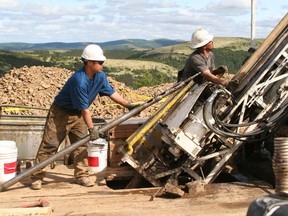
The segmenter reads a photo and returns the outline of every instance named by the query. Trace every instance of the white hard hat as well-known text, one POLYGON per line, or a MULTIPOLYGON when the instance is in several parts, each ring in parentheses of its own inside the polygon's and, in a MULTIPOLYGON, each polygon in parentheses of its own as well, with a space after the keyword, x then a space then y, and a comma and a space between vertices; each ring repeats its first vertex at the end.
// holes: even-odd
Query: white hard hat
POLYGON ((207 31, 203 29, 198 29, 192 33, 191 42, 190 47, 193 48, 198 48, 203 46, 207 44, 211 41, 213 40, 214 36, 207 31))
POLYGON ((86 60, 97 61, 105 61, 106 59, 106 58, 103 53, 103 51, 99 45, 93 44, 89 44, 91 45, 86 46, 83 51, 81 57, 82 58, 86 60))

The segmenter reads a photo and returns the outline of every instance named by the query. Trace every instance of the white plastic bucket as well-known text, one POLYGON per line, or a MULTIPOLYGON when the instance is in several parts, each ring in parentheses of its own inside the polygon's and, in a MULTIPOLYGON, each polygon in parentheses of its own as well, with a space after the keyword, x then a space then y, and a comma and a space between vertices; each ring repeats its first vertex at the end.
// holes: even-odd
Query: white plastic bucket
POLYGON ((16 145, 17 144, 13 141, 5 140, 0 140, 0 182, 5 182, 11 179, 16 176, 17 166, 17 157, 18 151, 16 145))
POLYGON ((17 148, 16 147, 16 142, 15 141, 7 140, 0 140, 0 147, 17 148))
POLYGON ((103 171, 107 166, 107 161, 108 155, 107 150, 108 152, 108 143, 105 139, 99 138, 98 139, 91 141, 88 144, 88 161, 89 171, 96 173, 103 171))

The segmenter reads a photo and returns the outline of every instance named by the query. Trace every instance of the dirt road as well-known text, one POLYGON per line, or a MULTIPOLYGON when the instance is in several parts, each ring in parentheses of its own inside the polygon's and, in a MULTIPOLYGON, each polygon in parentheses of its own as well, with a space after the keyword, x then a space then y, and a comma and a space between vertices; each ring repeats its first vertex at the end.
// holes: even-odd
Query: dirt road
MULTIPOLYGON (((73 170, 63 165, 57 165, 55 169, 48 169, 46 179, 42 189, 38 191, 31 190, 28 186, 29 179, 27 179, 12 186, 5 191, 0 193, 1 202, 0 203, 0 210, 4 208, 15 208, 27 204, 36 202, 40 198, 47 200, 53 211, 52 215, 59 216, 67 215, 71 216, 82 215, 90 216, 99 215, 119 216, 137 215, 146 216, 155 215, 159 216, 174 215, 198 215, 213 216, 217 215, 226 216, 242 216, 246 214, 249 204, 256 198, 267 195, 275 191, 264 184, 258 183, 223 183, 206 185, 204 191, 201 191, 196 194, 185 194, 182 198, 170 199, 161 197, 157 197, 151 202, 150 197, 156 192, 158 188, 146 188, 127 190, 123 189, 119 190, 114 190, 106 186, 96 186, 89 188, 82 187, 74 183, 73 176, 73 170)), ((96 178, 93 174, 91 177, 96 178)))

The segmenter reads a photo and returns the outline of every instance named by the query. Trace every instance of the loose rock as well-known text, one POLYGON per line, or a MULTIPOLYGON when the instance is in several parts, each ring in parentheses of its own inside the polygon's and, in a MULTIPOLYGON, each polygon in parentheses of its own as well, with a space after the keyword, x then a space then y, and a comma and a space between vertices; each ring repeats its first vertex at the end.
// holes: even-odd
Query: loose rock
MULTIPOLYGON (((47 115, 47 112, 54 99, 68 78, 72 75, 73 71, 66 69, 55 67, 34 66, 30 67, 25 66, 19 69, 15 68, 13 69, 0 78, 0 97, 1 99, 0 104, 8 106, 10 105, 14 106, 10 108, 2 108, 2 114, 12 115, 47 115), (30 109, 29 107, 36 108, 40 109, 30 109), (18 105, 21 109, 17 109, 18 105), (43 110, 44 107, 47 110, 43 110)), ((155 96, 170 88, 174 83, 170 83, 151 87, 144 87, 134 90, 128 87, 123 83, 117 81, 110 77, 107 78, 116 91, 118 91, 124 98, 133 103, 143 103, 155 96)), ((115 103, 108 97, 101 97, 97 96, 97 97, 89 109, 91 110, 93 117, 97 118, 114 119, 124 114, 128 110, 115 103)), ((153 114, 161 104, 161 101, 156 104, 147 108, 134 118, 147 118, 153 114)))

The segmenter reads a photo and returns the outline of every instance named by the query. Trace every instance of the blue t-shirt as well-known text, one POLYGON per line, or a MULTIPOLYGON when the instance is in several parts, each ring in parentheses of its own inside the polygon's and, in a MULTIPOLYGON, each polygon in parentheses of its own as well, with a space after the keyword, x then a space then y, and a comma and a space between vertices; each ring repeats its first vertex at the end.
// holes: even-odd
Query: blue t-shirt
POLYGON ((115 91, 108 81, 107 77, 103 71, 99 72, 94 75, 93 79, 90 79, 87 75, 84 68, 75 72, 67 81, 59 93, 54 100, 55 105, 59 106, 66 109, 79 111, 83 109, 87 109, 92 103, 95 99, 98 94, 101 96, 111 96, 115 91))

